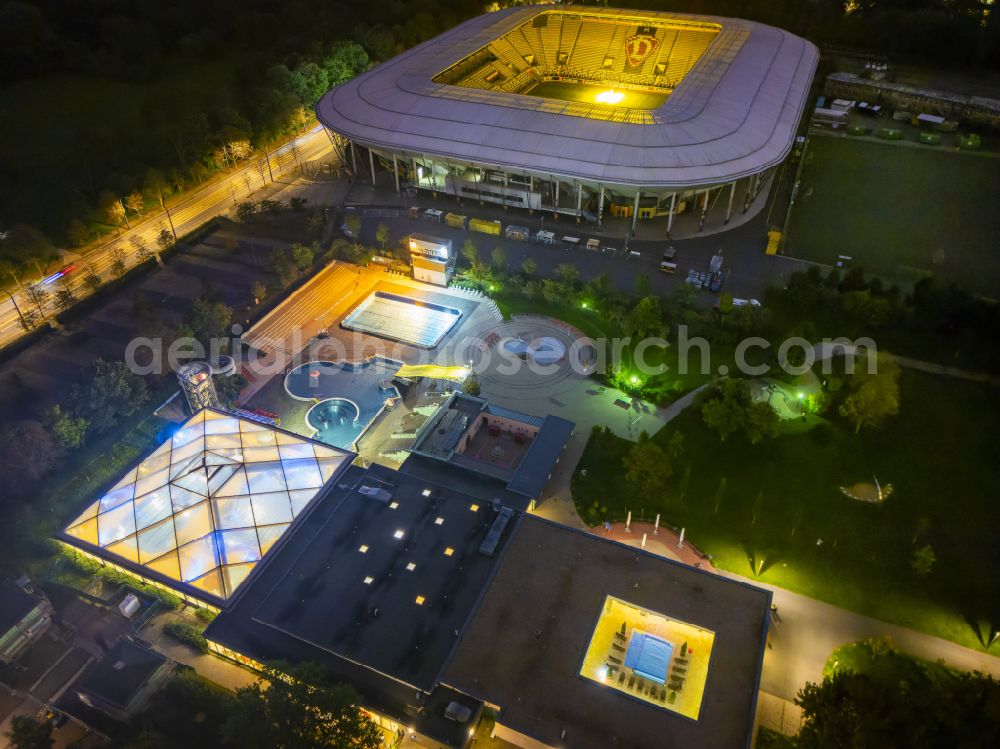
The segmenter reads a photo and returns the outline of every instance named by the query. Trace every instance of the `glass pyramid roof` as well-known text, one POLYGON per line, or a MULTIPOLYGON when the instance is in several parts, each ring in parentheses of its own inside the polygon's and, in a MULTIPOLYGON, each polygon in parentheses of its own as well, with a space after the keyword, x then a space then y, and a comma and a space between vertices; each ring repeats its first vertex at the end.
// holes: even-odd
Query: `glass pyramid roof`
POLYGON ((351 455, 339 450, 252 421, 205 408, 186 421, 170 439, 130 471, 63 531, 68 537, 100 548, 104 557, 130 562, 223 599, 228 598, 264 555, 351 455))

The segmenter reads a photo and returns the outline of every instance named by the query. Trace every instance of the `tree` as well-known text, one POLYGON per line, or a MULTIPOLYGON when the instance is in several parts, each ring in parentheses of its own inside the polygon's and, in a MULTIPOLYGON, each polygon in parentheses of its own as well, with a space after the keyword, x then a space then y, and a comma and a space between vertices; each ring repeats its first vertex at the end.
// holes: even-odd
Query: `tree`
POLYGON ((20 273, 25 267, 35 263, 43 267, 58 255, 55 247, 45 234, 26 224, 15 224, 0 241, 0 258, 8 264, 5 268, 5 272, 9 274, 13 272, 18 273, 14 277, 15 282, 20 285, 19 279, 20 273))
POLYGON ((657 298, 653 296, 645 296, 638 302, 628 315, 628 329, 633 336, 641 338, 656 336, 662 337, 665 331, 661 309, 657 298))
POLYGON ((568 295, 568 291, 563 283, 550 279, 542 279, 542 290, 541 288, 542 297, 550 304, 557 304, 565 300, 568 295))
POLYGON ((137 234, 133 234, 129 240, 132 247, 136 255, 137 263, 141 264, 153 259, 154 254, 145 241, 143 237, 137 234))
POLYGON ((537 270, 537 262, 533 259, 529 257, 522 262, 522 269, 524 273, 529 279, 534 276, 537 270))
POLYGON ((742 431, 753 444, 766 437, 776 436, 778 431, 778 416, 767 402, 754 402, 750 396, 749 385, 744 379, 727 378, 710 390, 701 410, 705 424, 718 433, 723 441, 735 432, 742 431))
POLYGON ((636 275, 634 282, 634 291, 636 296, 641 297, 645 297, 649 295, 650 291, 650 278, 644 273, 640 273, 636 275))
POLYGON ((131 372, 125 362, 120 360, 108 361, 97 358, 87 370, 82 381, 71 388, 70 399, 74 416, 86 418, 94 432, 101 433, 117 424, 121 418, 130 416, 149 399, 149 393, 143 378, 131 372))
POLYGON ((33 420, 11 421, 0 425, 0 485, 5 489, 0 495, 22 496, 32 489, 37 482, 53 468, 61 452, 58 446, 40 422, 33 420))
POLYGON ((226 340, 229 332, 232 320, 232 309, 223 303, 211 301, 203 296, 194 300, 192 307, 184 319, 185 324, 195 338, 209 351, 212 340, 226 340))
POLYGON ((727 291, 720 294, 718 302, 718 311, 724 318, 732 312, 734 308, 733 295, 727 291))
POLYGON ((235 210, 236 217, 239 222, 244 223, 249 221, 258 214, 259 208, 258 204, 254 201, 250 200, 245 200, 237 204, 235 210))
POLYGON ((66 237, 68 242, 75 247, 80 247, 85 246, 89 238, 90 233, 85 224, 78 219, 73 219, 69 224, 66 231, 66 237))
POLYGON ((94 265, 89 263, 85 266, 83 278, 84 283, 90 288, 92 292, 96 292, 102 283, 102 280, 99 273, 94 265))
POLYGON ((798 749, 830 749, 834 747, 893 749, 938 749, 942 747, 986 747, 995 745, 1000 734, 1000 713, 993 707, 1000 702, 1000 682, 978 673, 954 674, 937 672, 897 654, 872 652, 873 666, 862 673, 839 669, 820 684, 809 683, 800 691, 794 702, 802 707, 803 721, 795 745, 798 749))
POLYGON ((376 239, 384 250, 389 239, 389 227, 383 223, 379 223, 376 230, 376 239))
POLYGON ((574 286, 579 280, 580 275, 578 269, 573 265, 569 263, 560 263, 555 270, 556 276, 564 283, 570 286, 574 286))
POLYGON ((67 310, 76 303, 76 298, 68 284, 64 279, 61 286, 56 293, 56 302, 61 310, 67 310))
POLYGON ((925 544, 914 551, 911 560, 911 566, 913 570, 917 575, 924 576, 930 573, 936 560, 936 556, 931 545, 925 544))
POLYGON ((840 414, 849 419, 854 426, 856 435, 863 428, 873 428, 881 425, 890 417, 898 413, 900 403, 899 382, 900 366, 891 356, 880 352, 877 356, 875 373, 855 374, 852 379, 853 390, 840 407, 840 414))
POLYGON ((472 239, 466 239, 462 246, 461 253, 470 266, 475 266, 478 262, 478 248, 472 239))
POLYGON ((251 289, 251 293, 254 299, 254 304, 260 304, 266 296, 267 290, 265 285, 262 281, 258 280, 253 283, 251 289))
POLYGON ((34 305, 41 317, 45 318, 45 307, 49 300, 49 293, 47 289, 37 284, 33 284, 24 288, 23 293, 29 302, 34 305))
POLYGON ((296 276, 296 270, 295 265, 289 256, 285 251, 279 249, 271 253, 266 263, 267 270, 274 275, 282 286, 286 286, 294 280, 296 276))
POLYGON ((11 746, 15 749, 50 749, 54 743, 52 735, 52 722, 47 720, 39 720, 27 715, 16 715, 11 718, 11 728, 6 734, 10 740, 11 746))
POLYGON ((625 478, 635 491, 635 495, 654 501, 662 497, 666 490, 666 483, 673 471, 671 457, 643 431, 638 440, 630 449, 623 459, 625 478))
POLYGON ((361 217, 355 213, 350 213, 345 217, 344 224, 347 230, 348 235, 353 238, 357 238, 360 234, 362 223, 361 217))
POLYGON ((117 196, 108 191, 103 191, 99 197, 99 204, 103 215, 108 222, 114 224, 117 230, 122 222, 127 223, 127 218, 124 206, 117 196))
POLYGON ((507 262, 507 254, 505 249, 501 246, 496 246, 491 251, 491 258, 494 268, 499 271, 503 271, 506 270, 507 262))
MULTIPOLYGON (((322 210, 315 210, 310 215, 306 222, 306 230, 309 235, 313 236, 317 236, 321 235, 326 224, 326 220, 322 210)), ((293 197, 292 202, 293 211, 295 208, 293 197)))
POLYGON ((145 196, 153 203, 160 203, 169 193, 169 186, 162 172, 156 169, 151 168, 146 171, 143 186, 143 191, 145 196))
POLYGON ((306 245, 296 243, 291 246, 291 258, 296 268, 300 273, 306 271, 312 265, 314 258, 314 250, 310 247, 306 245))
POLYGON ((213 381, 218 398, 225 408, 231 409, 237 406, 240 393, 246 388, 249 383, 248 379, 241 374, 237 373, 228 376, 220 375, 213 376, 213 381))
POLYGON ((73 415, 63 410, 60 404, 55 404, 46 411, 44 423, 53 439, 59 446, 69 449, 77 449, 84 444, 87 430, 89 423, 85 418, 73 415))
POLYGON ((121 278, 125 273, 127 269, 126 264, 126 254, 123 248, 116 246, 110 252, 111 265, 110 268, 112 274, 117 278, 121 278))
POLYGON ((267 681, 237 689, 233 710, 223 729, 227 744, 252 749, 378 749, 382 744, 382 734, 376 724, 359 709, 357 694, 349 686, 329 684, 321 668, 314 664, 302 663, 297 665, 281 664, 281 670, 269 670, 267 681))
POLYGON ((175 242, 173 234, 167 227, 161 224, 157 233, 156 242, 162 254, 168 251, 174 246, 175 242))
POLYGON ((481 392, 481 386, 477 376, 471 373, 463 382, 463 391, 465 394, 478 397, 481 392))
POLYGON ((134 191, 125 198, 124 204, 126 208, 137 215, 141 215, 144 208, 144 199, 140 191, 134 191))

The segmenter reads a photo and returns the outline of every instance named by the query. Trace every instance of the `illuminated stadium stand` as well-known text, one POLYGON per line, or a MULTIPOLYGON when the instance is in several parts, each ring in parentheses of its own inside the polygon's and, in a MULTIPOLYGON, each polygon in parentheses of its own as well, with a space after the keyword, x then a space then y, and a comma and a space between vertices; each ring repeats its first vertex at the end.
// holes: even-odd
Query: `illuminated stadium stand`
POLYGON ((329 91, 316 106, 319 119, 329 130, 344 163, 359 175, 370 170, 373 183, 377 164, 387 169, 398 191, 407 183, 425 190, 514 207, 550 211, 600 222, 606 211, 633 220, 668 215, 668 227, 683 204, 699 212, 702 225, 710 206, 718 205, 729 221, 738 182, 744 189, 744 211, 791 149, 819 55, 813 45, 783 30, 745 20, 604 8, 547 8, 528 5, 479 16, 329 91))

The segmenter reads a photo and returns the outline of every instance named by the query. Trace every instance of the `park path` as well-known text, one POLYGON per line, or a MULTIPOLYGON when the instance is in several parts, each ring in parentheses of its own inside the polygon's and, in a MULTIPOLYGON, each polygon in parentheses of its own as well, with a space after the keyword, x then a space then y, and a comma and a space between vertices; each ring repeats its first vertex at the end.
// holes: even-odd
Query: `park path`
MULTIPOLYGON (((933 374, 989 384, 995 386, 1000 386, 1000 378, 986 373, 969 371, 964 369, 898 355, 893 353, 892 358, 902 367, 933 374)), ((857 356, 864 350, 852 344, 842 345, 827 341, 814 344, 815 357, 817 361, 822 361, 838 354, 849 356, 857 356)))
POLYGON ((894 359, 903 367, 929 373, 993 385, 1000 386, 1000 378, 984 373, 971 371, 963 369, 915 359, 893 354, 894 359))
POLYGON ((941 659, 949 666, 965 671, 979 671, 1000 679, 1000 658, 898 625, 891 624, 752 579, 720 570, 719 575, 771 590, 777 613, 772 622, 770 646, 765 655, 761 689, 789 701, 805 683, 822 681, 822 668, 833 650, 844 644, 887 635, 899 651, 930 661, 941 659))
MULTIPOLYGON (((586 414, 592 417, 580 421, 579 403, 587 403, 582 399, 573 400, 574 406, 578 409, 576 429, 565 448, 557 466, 543 490, 542 495, 544 499, 534 511, 537 515, 574 528, 590 530, 577 513, 572 496, 571 481, 587 444, 593 425, 601 423, 609 413, 606 403, 619 397, 629 398, 619 391, 609 388, 602 395, 606 405, 597 407, 586 414)), ((665 408, 650 409, 646 403, 638 402, 637 412, 643 414, 643 418, 637 424, 627 421, 621 424, 614 422, 610 426, 618 436, 636 441, 643 430, 653 434, 663 427, 688 407, 706 385, 702 385, 682 396, 665 408)), ((591 396, 590 401, 599 400, 591 396)))

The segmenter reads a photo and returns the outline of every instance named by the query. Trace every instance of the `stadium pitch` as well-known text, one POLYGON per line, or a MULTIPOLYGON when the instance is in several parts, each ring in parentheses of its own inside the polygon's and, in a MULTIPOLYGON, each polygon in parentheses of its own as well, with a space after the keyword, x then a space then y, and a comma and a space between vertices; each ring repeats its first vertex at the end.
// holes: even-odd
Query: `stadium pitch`
POLYGON ((619 87, 615 88, 613 84, 560 81, 541 81, 524 93, 544 98, 589 103, 606 103, 610 105, 643 110, 652 110, 661 106, 670 95, 665 92, 648 92, 619 87), (603 102, 601 97, 612 93, 615 98, 603 102))
POLYGON ((860 266, 906 288, 928 274, 945 283, 956 282, 972 292, 994 296, 1000 291, 1000 254, 997 243, 1000 232, 1000 211, 996 210, 996 195, 1000 193, 1000 160, 987 156, 938 150, 926 146, 893 144, 823 135, 810 135, 798 191, 786 233, 785 255, 834 266, 840 255, 852 256, 851 266, 860 266))

